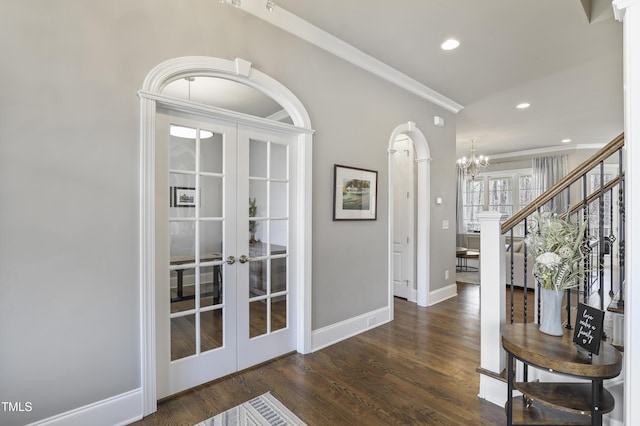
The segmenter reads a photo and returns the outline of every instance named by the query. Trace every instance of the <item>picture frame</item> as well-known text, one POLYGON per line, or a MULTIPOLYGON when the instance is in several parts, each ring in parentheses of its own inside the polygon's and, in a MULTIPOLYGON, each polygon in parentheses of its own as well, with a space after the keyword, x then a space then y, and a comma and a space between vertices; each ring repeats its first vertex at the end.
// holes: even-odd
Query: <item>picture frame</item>
POLYGON ((378 172, 373 170, 359 168, 334 164, 333 221, 348 220, 377 220, 377 182, 378 172))
POLYGON ((170 207, 196 207, 195 192, 195 188, 191 187, 171 187, 170 194, 170 207))

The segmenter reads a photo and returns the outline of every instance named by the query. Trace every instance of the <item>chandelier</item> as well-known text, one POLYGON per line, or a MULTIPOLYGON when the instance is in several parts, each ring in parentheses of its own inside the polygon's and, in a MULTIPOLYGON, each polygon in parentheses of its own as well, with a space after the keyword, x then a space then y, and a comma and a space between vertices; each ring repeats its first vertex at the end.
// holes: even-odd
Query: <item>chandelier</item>
POLYGON ((472 140, 471 154, 469 158, 463 157, 457 160, 457 164, 459 168, 463 170, 466 175, 471 176, 472 179, 475 179, 481 168, 484 169, 489 165, 489 157, 480 155, 476 158, 474 145, 476 140, 472 140))
MULTIPOLYGON (((269 11, 273 11, 275 8, 275 2, 272 0, 268 0, 266 3, 266 7, 269 11)), ((241 0, 231 0, 231 4, 235 7, 240 7, 241 5, 241 0)), ((225 3, 228 1, 226 0, 219 0, 220 3, 225 3)))

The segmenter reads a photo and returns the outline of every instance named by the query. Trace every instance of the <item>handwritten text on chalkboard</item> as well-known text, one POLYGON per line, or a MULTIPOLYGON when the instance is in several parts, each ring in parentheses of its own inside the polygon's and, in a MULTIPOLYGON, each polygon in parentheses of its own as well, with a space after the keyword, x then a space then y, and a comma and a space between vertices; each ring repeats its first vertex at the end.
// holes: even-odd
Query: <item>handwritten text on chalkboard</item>
POLYGON ((600 343, 602 338, 603 328, 604 311, 592 307, 584 304, 579 304, 576 319, 576 324, 574 334, 573 342, 583 348, 596 355, 599 353, 600 343))

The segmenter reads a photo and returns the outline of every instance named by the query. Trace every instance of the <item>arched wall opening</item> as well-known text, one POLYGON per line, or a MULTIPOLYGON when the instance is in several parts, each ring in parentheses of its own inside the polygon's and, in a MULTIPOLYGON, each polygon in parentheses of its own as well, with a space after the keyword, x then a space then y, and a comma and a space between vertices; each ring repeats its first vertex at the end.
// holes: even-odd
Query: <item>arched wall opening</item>
MULTIPOLYGON (((408 122, 396 127, 391 134, 388 147, 389 200, 393 200, 393 178, 391 153, 398 138, 404 135, 414 143, 417 181, 417 195, 416 199, 417 207, 416 233, 417 237, 416 248, 416 303, 420 306, 429 306, 430 300, 429 276, 430 272, 430 202, 430 151, 426 138, 414 122, 408 122)), ((393 233, 394 213, 393 203, 389 201, 389 210, 388 239, 389 243, 388 254, 388 262, 389 306, 393 311, 393 278, 392 274, 393 262, 393 233)))

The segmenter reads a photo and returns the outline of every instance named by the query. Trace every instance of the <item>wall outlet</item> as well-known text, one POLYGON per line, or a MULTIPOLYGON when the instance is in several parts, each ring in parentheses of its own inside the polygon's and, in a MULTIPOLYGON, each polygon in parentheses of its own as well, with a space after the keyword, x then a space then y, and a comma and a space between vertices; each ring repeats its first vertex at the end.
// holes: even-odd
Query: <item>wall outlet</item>
POLYGON ((443 220, 442 224, 443 228, 441 228, 445 230, 449 229, 449 221, 447 220, 443 220))
POLYGON ((445 280, 448 280, 450 275, 449 270, 446 270, 445 273, 445 280))

